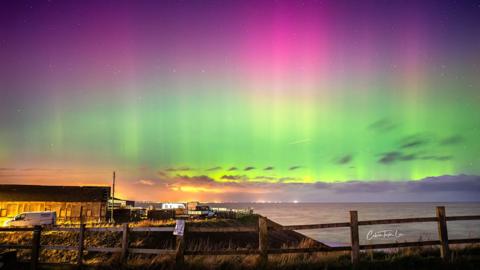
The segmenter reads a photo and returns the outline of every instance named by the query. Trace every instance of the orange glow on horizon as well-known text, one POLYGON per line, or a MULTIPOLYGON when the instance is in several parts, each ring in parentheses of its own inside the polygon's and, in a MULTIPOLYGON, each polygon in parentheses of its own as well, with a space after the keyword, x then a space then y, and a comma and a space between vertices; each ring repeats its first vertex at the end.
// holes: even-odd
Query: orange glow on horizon
POLYGON ((177 188, 176 187, 176 191, 194 193, 204 192, 213 193, 219 193, 226 192, 226 190, 223 190, 219 188, 212 188, 197 186, 181 186, 177 188))

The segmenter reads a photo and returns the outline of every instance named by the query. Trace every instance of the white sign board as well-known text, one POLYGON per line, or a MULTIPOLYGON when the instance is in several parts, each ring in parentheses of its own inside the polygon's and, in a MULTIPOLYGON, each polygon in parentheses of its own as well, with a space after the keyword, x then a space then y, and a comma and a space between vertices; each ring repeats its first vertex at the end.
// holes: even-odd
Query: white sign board
POLYGON ((173 234, 174 235, 182 236, 184 235, 185 221, 186 220, 181 219, 177 219, 176 222, 175 228, 173 234))

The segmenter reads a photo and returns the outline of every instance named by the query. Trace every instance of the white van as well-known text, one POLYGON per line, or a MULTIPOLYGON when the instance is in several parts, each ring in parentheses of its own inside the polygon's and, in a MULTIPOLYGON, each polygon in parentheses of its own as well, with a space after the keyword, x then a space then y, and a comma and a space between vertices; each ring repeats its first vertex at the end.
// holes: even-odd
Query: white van
POLYGON ((6 226, 19 227, 26 227, 40 225, 40 226, 49 225, 56 225, 56 212, 48 211, 44 211, 42 212, 25 212, 16 216, 11 220, 7 221, 5 224, 6 226))

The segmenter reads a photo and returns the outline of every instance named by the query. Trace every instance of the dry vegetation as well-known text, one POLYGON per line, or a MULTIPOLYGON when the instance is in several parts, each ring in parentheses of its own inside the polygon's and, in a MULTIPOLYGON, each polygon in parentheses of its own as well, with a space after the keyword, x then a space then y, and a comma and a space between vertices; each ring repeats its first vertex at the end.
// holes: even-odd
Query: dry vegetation
MULTIPOLYGON (((407 248, 385 251, 363 252, 359 269, 480 269, 480 245, 464 245, 452 248, 453 264, 446 265, 439 259, 439 251, 437 247, 407 248)), ((349 252, 318 252, 310 254, 293 254, 269 255, 268 269, 351 269, 349 252)), ((130 255, 126 264, 121 264, 118 254, 88 252, 84 257, 87 268, 100 269, 174 269, 175 256, 169 255, 148 255, 138 254, 130 255)), ((258 237, 256 233, 198 233, 187 238, 187 246, 189 250, 240 249, 257 247, 258 237)), ((225 255, 223 256, 186 256, 185 269, 202 269, 206 270, 221 269, 235 270, 246 269, 257 269, 258 255, 225 255)), ((174 249, 175 239, 171 232, 136 232, 130 234, 130 247, 174 249)), ((297 235, 290 232, 272 232, 270 245, 275 248, 284 247, 291 247, 304 248, 319 245, 307 238, 299 239, 297 235)), ((106 247, 119 247, 121 234, 117 232, 87 232, 85 240, 85 246, 106 247)), ((74 232, 50 232, 42 232, 42 245, 76 245, 78 234, 74 232)), ((77 256, 76 251, 45 250, 41 251, 41 261, 53 263, 75 263, 77 256)), ((194 221, 194 226, 218 226, 253 225, 257 222, 253 217, 240 220, 222 220, 194 221)), ((30 244, 31 238, 31 232, 1 232, 0 237, 0 243, 17 244, 30 244)), ((133 226, 171 226, 174 222, 141 222, 133 226)), ((23 250, 18 253, 20 260, 27 261, 29 257, 29 250, 23 250)))
MULTIPOLYGON (((362 254, 361 262, 358 269, 465 269, 475 270, 480 269, 480 246, 476 245, 467 245, 469 246, 455 247, 453 250, 453 262, 449 264, 443 263, 439 256, 439 249, 434 247, 414 248, 404 248, 387 252, 378 251, 372 252, 366 252, 362 254)), ((313 270, 314 269, 351 269, 350 256, 349 252, 320 252, 322 253, 304 254, 293 254, 269 255, 268 269, 292 270, 297 269, 313 270)), ((246 256, 187 256, 185 269, 214 270, 214 269, 235 270, 248 270, 257 269, 257 261, 258 257, 254 255, 246 256)), ((118 262, 118 258, 113 257, 108 261, 94 268, 107 270, 118 269, 126 269, 130 270, 145 269, 149 270, 158 269, 174 269, 174 260, 173 256, 153 256, 148 258, 144 256, 135 256, 130 258, 126 265, 122 265, 118 262)), ((309 247, 307 246, 301 245, 300 247, 309 247)))

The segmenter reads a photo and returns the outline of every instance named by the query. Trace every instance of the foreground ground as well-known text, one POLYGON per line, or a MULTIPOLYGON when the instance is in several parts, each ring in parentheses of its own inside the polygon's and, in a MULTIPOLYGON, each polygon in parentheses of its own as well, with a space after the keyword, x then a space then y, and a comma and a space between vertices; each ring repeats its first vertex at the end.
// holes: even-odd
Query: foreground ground
MULTIPOLYGON (((442 262, 438 255, 440 251, 436 248, 418 248, 412 249, 408 248, 392 253, 377 252, 363 253, 360 265, 357 269, 444 269, 459 269, 476 270, 480 269, 480 246, 467 246, 460 248, 454 248, 453 254, 454 258, 452 262, 448 264, 442 262)), ((267 269, 293 270, 334 269, 352 269, 350 262, 350 257, 348 253, 332 252, 330 253, 321 253, 298 255, 270 255, 267 269)), ((227 270, 248 270, 257 269, 257 256, 187 256, 184 269, 214 270, 218 269, 227 270)), ((142 258, 130 258, 129 262, 125 265, 120 264, 117 259, 113 257, 106 261, 95 266, 86 267, 85 269, 96 269, 109 270, 118 269, 133 270, 144 269, 148 270, 161 269, 174 269, 174 258, 166 256, 158 256, 160 257, 142 258)), ((53 267, 45 266, 40 269, 75 269, 67 266, 61 267, 57 266, 53 267)), ((23 269, 29 269, 27 265, 23 265, 23 269)))
MULTIPOLYGON (((461 246, 452 246, 452 262, 448 264, 443 263, 439 256, 439 251, 437 247, 407 248, 386 251, 364 252, 361 257, 361 262, 358 269, 480 269, 480 245, 465 245, 461 246)), ((351 269, 349 252, 319 252, 310 254, 293 254, 269 255, 267 269, 351 269)), ((85 261, 85 269, 103 269, 107 270, 120 269, 136 270, 141 269, 175 269, 175 258, 171 255, 130 255, 126 263, 120 263, 118 254, 88 252, 84 257, 85 261)), ((187 239, 187 250, 247 249, 258 249, 258 236, 256 232, 251 233, 197 233, 189 235, 187 239)), ((258 255, 228 255, 224 256, 185 256, 185 269, 197 269, 206 270, 223 269, 227 270, 258 269, 258 255)), ((175 239, 171 232, 167 233, 139 233, 131 234, 129 241, 131 247, 174 249, 175 239)), ((287 231, 272 231, 269 236, 270 247, 275 248, 289 247, 304 248, 322 245, 295 232, 287 231)), ((41 269, 75 269, 70 265, 76 261, 77 251, 43 250, 39 260, 44 263, 41 269)), ((105 247, 119 247, 121 234, 113 232, 90 232, 86 237, 86 246, 105 247)), ((70 232, 46 232, 42 237, 42 245, 76 245, 77 234, 70 232)), ((212 220, 205 222, 196 222, 193 226, 254 226, 257 222, 256 217, 248 217, 238 220, 212 220)), ((9 244, 28 244, 31 240, 31 233, 23 233, 0 233, 0 243, 9 244)), ((18 256, 21 261, 27 261, 29 257, 29 251, 19 251, 18 256)), ((170 223, 154 224, 146 223, 137 226, 160 226, 173 225, 170 223)), ((16 269, 29 269, 28 263, 23 263, 16 269)))

